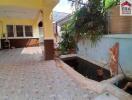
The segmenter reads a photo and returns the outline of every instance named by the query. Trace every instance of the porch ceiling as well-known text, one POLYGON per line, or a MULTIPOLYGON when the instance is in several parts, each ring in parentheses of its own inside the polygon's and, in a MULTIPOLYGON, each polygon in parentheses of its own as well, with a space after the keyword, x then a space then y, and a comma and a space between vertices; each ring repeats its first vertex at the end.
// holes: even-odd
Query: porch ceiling
POLYGON ((37 15, 39 10, 35 9, 30 9, 15 7, 8 7, 4 6, 6 7, 0 7, 0 18, 17 18, 30 19, 34 19, 36 15, 37 15))
POLYGON ((25 0, 27 1, 19 0, 0 0, 0 18, 18 18, 33 19, 37 16, 40 10, 42 10, 47 13, 47 12, 51 12, 53 8, 58 2, 60 0, 25 0))
POLYGON ((45 9, 46 8, 47 10, 47 7, 53 9, 53 7, 57 4, 59 0, 25 0, 27 1, 21 0, 0 0, 0 6, 5 6, 20 7, 24 8, 39 9, 45 9))

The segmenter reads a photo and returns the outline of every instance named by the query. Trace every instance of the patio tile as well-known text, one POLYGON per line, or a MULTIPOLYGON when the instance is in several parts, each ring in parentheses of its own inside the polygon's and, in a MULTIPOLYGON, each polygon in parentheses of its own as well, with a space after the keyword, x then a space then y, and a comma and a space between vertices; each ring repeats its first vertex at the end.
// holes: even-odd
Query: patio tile
POLYGON ((92 91, 83 89, 76 84, 75 81, 73 81, 71 77, 66 74, 61 68, 57 67, 55 61, 44 61, 42 55, 43 55, 41 49, 38 47, 31 47, 29 48, 24 48, 8 50, 4 50, 0 51, 0 100, 90 100, 90 98, 95 96, 97 94, 92 91))

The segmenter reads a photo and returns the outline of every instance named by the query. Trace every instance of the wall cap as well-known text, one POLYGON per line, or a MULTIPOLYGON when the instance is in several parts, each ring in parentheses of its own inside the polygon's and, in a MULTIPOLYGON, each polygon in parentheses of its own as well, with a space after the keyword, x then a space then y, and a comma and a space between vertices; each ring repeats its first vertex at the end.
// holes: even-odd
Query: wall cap
POLYGON ((128 39, 132 39, 132 34, 116 34, 112 35, 105 35, 102 37, 109 38, 113 38, 126 39, 124 38, 128 39))

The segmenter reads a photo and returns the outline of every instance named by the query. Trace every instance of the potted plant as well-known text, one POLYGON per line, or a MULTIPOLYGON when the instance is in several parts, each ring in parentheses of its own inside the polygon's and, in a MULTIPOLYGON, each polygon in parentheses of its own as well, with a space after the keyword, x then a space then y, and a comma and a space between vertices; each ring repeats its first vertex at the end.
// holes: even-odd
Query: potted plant
POLYGON ((75 50, 75 46, 76 48, 74 37, 70 30, 70 23, 68 22, 62 26, 61 29, 62 34, 61 37, 61 42, 59 43, 59 47, 61 51, 62 54, 66 54, 73 53, 75 50))

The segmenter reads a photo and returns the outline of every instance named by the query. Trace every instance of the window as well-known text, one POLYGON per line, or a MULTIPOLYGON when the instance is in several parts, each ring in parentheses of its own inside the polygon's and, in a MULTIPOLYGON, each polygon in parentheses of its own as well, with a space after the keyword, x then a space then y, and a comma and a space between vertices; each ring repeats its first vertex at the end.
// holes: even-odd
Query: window
POLYGON ((23 37, 24 35, 22 34, 24 34, 23 30, 23 26, 21 25, 16 25, 16 31, 17 37, 23 37))
POLYGON ((7 36, 10 37, 14 37, 13 25, 7 25, 7 36))
POLYGON ((33 34, 32 27, 33 26, 25 26, 25 36, 29 37, 27 36, 33 36, 32 32, 33 34))
POLYGON ((9 25, 5 26, 7 27, 7 36, 10 37, 32 37, 33 35, 33 30, 31 25, 9 25))

